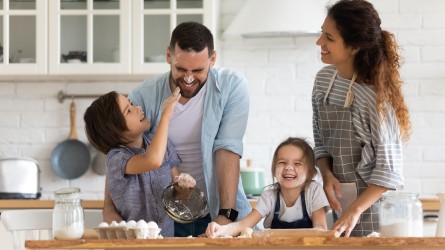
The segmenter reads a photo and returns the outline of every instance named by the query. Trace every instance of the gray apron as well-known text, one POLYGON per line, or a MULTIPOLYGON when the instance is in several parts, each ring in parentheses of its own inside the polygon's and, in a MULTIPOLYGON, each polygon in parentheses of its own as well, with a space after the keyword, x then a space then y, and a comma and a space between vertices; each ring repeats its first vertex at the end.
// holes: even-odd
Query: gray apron
MULTIPOLYGON (((350 109, 354 96, 352 90, 352 86, 356 77, 355 73, 349 85, 349 90, 343 107, 336 105, 330 105, 326 102, 338 72, 335 72, 331 80, 324 98, 323 105, 318 106, 320 132, 324 148, 331 154, 333 161, 332 171, 335 177, 342 183, 355 183, 356 192, 359 196, 365 191, 368 186, 363 180, 355 169, 358 165, 361 159, 362 146, 358 140, 352 122, 352 118, 350 109)), ((378 201, 360 215, 359 224, 358 222, 351 233, 351 236, 365 236, 373 232, 378 232, 379 228, 378 205, 378 201)))

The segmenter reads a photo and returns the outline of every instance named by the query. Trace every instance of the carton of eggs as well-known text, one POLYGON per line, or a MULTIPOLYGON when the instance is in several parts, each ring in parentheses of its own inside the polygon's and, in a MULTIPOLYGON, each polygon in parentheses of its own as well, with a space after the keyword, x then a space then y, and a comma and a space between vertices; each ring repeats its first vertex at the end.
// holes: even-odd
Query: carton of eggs
POLYGON ((160 234, 161 229, 158 226, 156 222, 151 221, 147 223, 145 220, 139 220, 137 223, 133 220, 127 221, 129 222, 122 221, 118 223, 116 221, 112 221, 109 225, 105 222, 99 223, 98 227, 94 228, 100 239, 154 239, 163 238, 160 234))

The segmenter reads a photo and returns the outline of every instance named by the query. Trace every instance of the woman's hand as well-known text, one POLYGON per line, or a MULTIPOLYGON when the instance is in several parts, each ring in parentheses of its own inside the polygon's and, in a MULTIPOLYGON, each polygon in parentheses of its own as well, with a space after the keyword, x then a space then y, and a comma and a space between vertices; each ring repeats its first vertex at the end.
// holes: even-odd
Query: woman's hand
POLYGON ((345 237, 349 237, 351 232, 357 223, 360 217, 361 212, 355 211, 351 211, 354 209, 350 208, 344 213, 342 215, 334 224, 332 230, 339 232, 339 234, 345 233, 345 237))
POLYGON ((336 177, 332 174, 328 174, 328 175, 323 176, 323 187, 329 203, 332 210, 342 211, 341 205, 337 199, 337 197, 341 197, 342 196, 341 192, 340 183, 336 177))

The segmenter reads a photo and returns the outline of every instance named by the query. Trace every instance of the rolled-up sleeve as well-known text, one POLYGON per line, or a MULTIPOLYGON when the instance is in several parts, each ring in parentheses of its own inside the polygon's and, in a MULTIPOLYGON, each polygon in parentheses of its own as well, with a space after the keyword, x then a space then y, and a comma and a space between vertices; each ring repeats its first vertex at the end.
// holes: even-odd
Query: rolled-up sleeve
POLYGON ((370 120, 365 122, 371 126, 359 126, 362 128, 368 128, 369 130, 358 131, 361 135, 365 144, 362 153, 362 160, 359 164, 357 170, 364 180, 369 184, 373 184, 385 187, 391 189, 402 189, 404 184, 403 171, 403 159, 402 144, 399 127, 394 110, 390 105, 386 105, 385 113, 384 114, 375 108, 375 106, 369 106, 368 112, 364 112, 364 114, 369 114, 369 117, 363 115, 362 120, 370 120), (371 141, 364 139, 365 138, 371 138, 371 141))
POLYGON ((231 74, 229 79, 223 79, 219 81, 225 81, 224 84, 230 83, 230 88, 224 91, 223 92, 223 101, 227 101, 222 112, 222 118, 219 124, 219 127, 213 147, 213 153, 219 149, 225 149, 242 156, 243 152, 243 142, 242 142, 246 129, 248 119, 249 107, 249 96, 247 84, 247 80, 243 76, 231 74))

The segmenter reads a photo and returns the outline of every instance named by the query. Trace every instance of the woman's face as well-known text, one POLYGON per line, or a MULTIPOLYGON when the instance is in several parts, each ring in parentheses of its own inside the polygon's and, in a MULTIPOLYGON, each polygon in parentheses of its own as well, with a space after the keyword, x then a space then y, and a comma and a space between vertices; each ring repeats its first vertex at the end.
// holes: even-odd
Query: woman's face
POLYGON ((289 189, 300 187, 304 184, 306 180, 308 167, 305 161, 305 158, 303 152, 300 148, 293 145, 285 145, 278 150, 275 165, 275 177, 280 185, 282 189, 288 188, 289 189))
POLYGON ((327 16, 322 26, 322 32, 319 38, 315 43, 321 47, 321 59, 323 63, 328 64, 333 64, 339 69, 346 67, 353 68, 353 61, 355 56, 356 50, 355 50, 349 46, 346 46, 343 39, 340 34, 335 22, 331 17, 327 16))
POLYGON ((145 115, 140 106, 135 106, 130 102, 128 98, 121 94, 118 94, 118 101, 120 109, 125 119, 128 130, 124 132, 124 136, 129 139, 132 140, 141 136, 142 133, 150 127, 150 122, 146 119, 145 115))

